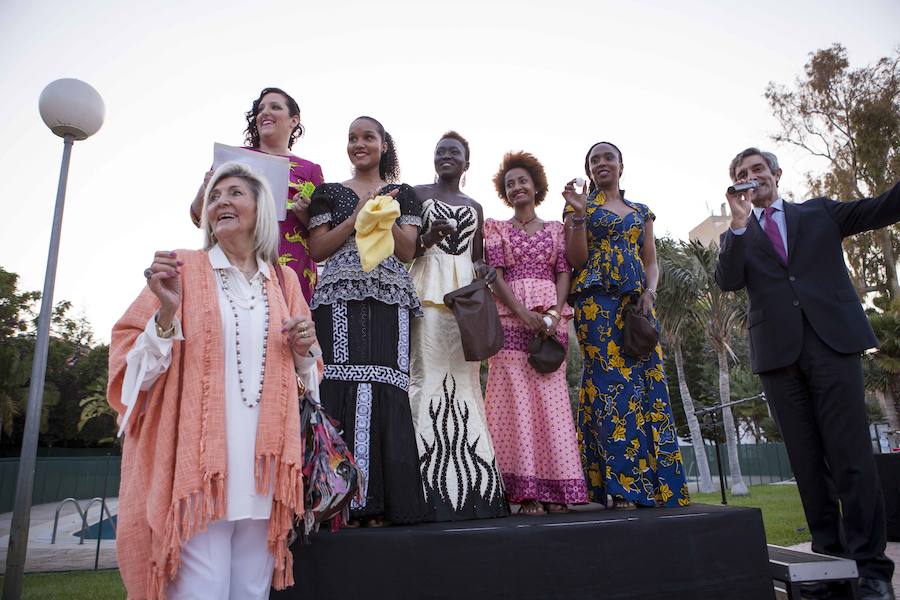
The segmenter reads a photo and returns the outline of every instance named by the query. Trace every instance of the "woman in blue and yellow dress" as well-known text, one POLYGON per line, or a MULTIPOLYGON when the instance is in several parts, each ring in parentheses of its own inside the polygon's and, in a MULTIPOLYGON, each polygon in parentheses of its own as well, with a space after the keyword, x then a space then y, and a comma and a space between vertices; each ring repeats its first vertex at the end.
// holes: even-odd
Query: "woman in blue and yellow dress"
POLYGON ((637 506, 685 506, 690 500, 663 368, 663 353, 659 345, 648 355, 637 359, 623 353, 624 309, 633 304, 658 326, 653 308, 659 274, 653 231, 654 215, 647 206, 626 200, 618 185, 623 169, 621 151, 612 143, 600 142, 591 147, 585 160, 585 171, 591 182, 588 192, 576 190, 576 180, 569 181, 563 193, 567 203, 565 213, 567 258, 574 268, 570 302, 574 306, 576 334, 585 360, 577 419, 580 451, 591 501, 606 505, 609 494, 615 508, 633 509, 637 506))

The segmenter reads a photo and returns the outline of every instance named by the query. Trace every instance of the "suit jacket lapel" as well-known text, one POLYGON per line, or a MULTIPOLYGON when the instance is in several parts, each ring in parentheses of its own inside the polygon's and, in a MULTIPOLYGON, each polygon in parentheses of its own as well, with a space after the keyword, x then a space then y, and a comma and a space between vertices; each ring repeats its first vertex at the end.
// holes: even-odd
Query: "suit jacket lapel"
POLYGON ((748 221, 748 228, 754 238, 755 243, 760 247, 779 265, 786 268, 786 266, 772 245, 766 234, 760 225, 755 213, 752 212, 748 221))
POLYGON ((787 249, 788 263, 792 260, 799 229, 800 219, 800 215, 796 206, 785 201, 783 205, 785 216, 787 243, 787 249))

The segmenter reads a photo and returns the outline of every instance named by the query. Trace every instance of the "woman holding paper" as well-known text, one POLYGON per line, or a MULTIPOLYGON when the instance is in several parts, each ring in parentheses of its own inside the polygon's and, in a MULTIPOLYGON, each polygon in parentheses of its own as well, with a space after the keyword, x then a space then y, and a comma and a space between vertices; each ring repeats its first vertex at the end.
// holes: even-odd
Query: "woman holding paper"
MULTIPOLYGON (((313 188, 324 181, 320 165, 291 154, 290 150, 297 138, 303 134, 304 128, 301 123, 299 106, 291 96, 279 88, 264 88, 246 115, 247 125, 245 132, 245 142, 247 149, 273 155, 285 157, 290 160, 290 168, 286 215, 279 223, 279 237, 278 260, 281 265, 291 267, 298 275, 305 299, 310 302, 317 278, 317 268, 309 253, 308 209, 313 188)), ((196 226, 200 226, 200 211, 207 183, 213 171, 209 171, 191 206, 191 217, 196 226)))
POLYGON ((351 504, 351 518, 370 526, 383 526, 385 519, 398 524, 424 520, 429 514, 423 495, 408 395, 409 375, 410 318, 423 314, 415 289, 403 263, 412 260, 422 211, 412 187, 398 183, 399 167, 393 140, 376 119, 361 116, 350 124, 346 151, 354 168, 354 177, 344 182, 319 185, 309 207, 310 249, 313 260, 327 261, 311 303, 326 367, 320 391, 325 410, 340 422, 349 447, 366 477, 363 502, 351 504))
POLYGON ((204 250, 159 251, 146 271, 147 286, 113 328, 110 350, 108 399, 120 416, 120 433, 124 433, 117 543, 120 570, 129 598, 243 598, 268 599, 270 584, 280 589, 293 583, 292 558, 287 541, 295 518, 303 516, 302 449, 297 387, 315 384, 321 370, 315 327, 295 273, 273 264, 278 242, 274 203, 265 181, 242 163, 226 163, 213 174, 203 205, 204 250))

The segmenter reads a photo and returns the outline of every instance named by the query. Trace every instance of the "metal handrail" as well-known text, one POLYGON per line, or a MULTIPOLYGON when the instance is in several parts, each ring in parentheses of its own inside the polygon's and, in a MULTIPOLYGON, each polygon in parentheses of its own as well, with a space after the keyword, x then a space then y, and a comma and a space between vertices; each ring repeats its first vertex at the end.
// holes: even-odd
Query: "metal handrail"
POLYGON ((75 499, 70 497, 65 499, 60 502, 55 512, 54 522, 51 540, 51 544, 55 544, 59 518, 59 514, 64 505, 69 502, 74 503, 82 521, 82 526, 80 532, 80 540, 79 544, 83 544, 84 540, 84 534, 86 527, 86 511, 83 511, 79 502, 75 499))
POLYGON ((116 525, 113 520, 111 514, 109 510, 109 506, 105 503, 104 499, 100 497, 96 497, 91 499, 86 508, 84 512, 86 521, 90 508, 97 502, 101 503, 101 510, 100 519, 102 522, 104 511, 107 516, 109 520, 115 535, 116 529, 116 525))

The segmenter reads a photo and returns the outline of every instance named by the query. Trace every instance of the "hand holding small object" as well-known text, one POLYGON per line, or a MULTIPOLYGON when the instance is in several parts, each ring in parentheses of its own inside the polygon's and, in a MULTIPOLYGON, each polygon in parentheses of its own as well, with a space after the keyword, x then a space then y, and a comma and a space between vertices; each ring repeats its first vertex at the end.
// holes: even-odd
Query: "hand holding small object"
POLYGON ((574 209, 574 216, 579 218, 584 216, 586 208, 587 195, 584 189, 584 180, 580 178, 576 178, 569 181, 566 185, 562 193, 566 203, 574 209), (576 189, 576 183, 581 188, 581 192, 576 189))

